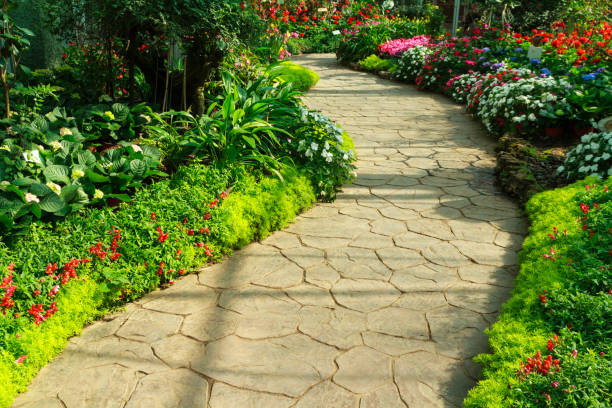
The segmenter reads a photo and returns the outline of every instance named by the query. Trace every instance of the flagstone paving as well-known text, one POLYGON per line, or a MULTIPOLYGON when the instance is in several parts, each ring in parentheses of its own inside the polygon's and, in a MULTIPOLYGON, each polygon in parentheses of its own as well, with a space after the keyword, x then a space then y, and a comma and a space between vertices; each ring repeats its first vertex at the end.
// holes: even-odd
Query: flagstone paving
POLYGON ((346 186, 333 204, 320 204, 300 216, 295 223, 260 243, 253 243, 223 262, 180 280, 173 288, 154 293, 128 306, 126 310, 91 325, 33 380, 28 392, 17 398, 14 407, 161 407, 252 408, 298 407, 315 408, 458 407, 480 374, 471 357, 488 349, 483 330, 491 325, 511 288, 517 257, 526 227, 516 205, 494 188, 494 141, 458 106, 443 97, 337 66, 333 55, 309 55, 296 60, 318 71, 321 81, 307 96, 306 103, 337 120, 354 138, 358 151, 357 174, 354 184, 346 186))

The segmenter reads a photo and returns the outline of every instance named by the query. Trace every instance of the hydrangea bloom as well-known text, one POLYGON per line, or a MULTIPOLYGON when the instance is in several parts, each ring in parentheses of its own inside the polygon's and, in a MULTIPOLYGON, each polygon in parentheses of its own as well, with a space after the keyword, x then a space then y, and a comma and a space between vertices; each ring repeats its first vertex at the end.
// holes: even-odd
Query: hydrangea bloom
POLYGON ((407 50, 412 48, 416 46, 423 46, 429 44, 430 40, 427 36, 419 35, 421 36, 416 36, 409 39, 398 39, 387 42, 379 46, 379 52, 382 56, 386 56, 397 57, 407 50))

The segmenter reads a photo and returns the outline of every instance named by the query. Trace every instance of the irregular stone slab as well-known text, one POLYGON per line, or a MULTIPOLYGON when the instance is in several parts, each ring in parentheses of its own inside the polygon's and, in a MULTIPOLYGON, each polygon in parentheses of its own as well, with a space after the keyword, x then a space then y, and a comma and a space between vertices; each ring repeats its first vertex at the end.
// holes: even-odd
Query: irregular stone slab
POLYGON ((301 236, 301 240, 304 245, 309 247, 326 250, 335 248, 346 247, 352 240, 348 238, 331 238, 321 237, 305 236, 301 236))
POLYGON ((469 389, 474 385, 474 381, 467 377, 460 366, 462 362, 428 352, 420 351, 400 357, 395 363, 395 381, 403 399, 409 406, 422 407, 442 407, 451 406, 444 399, 456 406, 460 406, 469 389), (424 386, 428 387, 435 392, 433 393, 424 390, 424 386))
POLYGON ((425 259, 417 252, 413 250, 397 247, 390 247, 382 249, 376 251, 386 266, 393 270, 403 269, 409 267, 425 263, 425 259))
POLYGON ((185 315, 207 308, 214 307, 217 299, 217 294, 212 288, 197 285, 197 275, 190 275, 180 280, 176 286, 163 290, 159 290, 145 297, 140 301, 144 308, 169 313, 185 315))
POLYGON ((313 385, 322 380, 316 369, 308 362, 302 361, 299 357, 287 352, 286 348, 266 340, 258 341, 244 340, 232 335, 208 344, 204 356, 200 359, 192 361, 192 369, 216 380, 224 382, 236 387, 285 395, 293 397, 300 395, 313 385))
POLYGON ((281 346, 292 356, 313 366, 316 370, 321 378, 327 378, 331 376, 336 369, 334 362, 335 357, 339 354, 339 351, 332 347, 317 342, 302 334, 296 334, 288 336, 270 340, 271 343, 281 346))
POLYGON ((388 236, 393 236, 402 233, 406 231, 406 226, 404 222, 392 219, 387 218, 383 218, 375 221, 371 223, 372 227, 372 232, 378 234, 388 236))
POLYGON ((458 196, 449 195, 445 195, 441 197, 440 196, 440 201, 441 205, 458 209, 460 209, 469 205, 470 205, 470 201, 466 198, 458 196))
POLYGON ((406 408, 406 405, 401 400, 397 388, 392 384, 386 384, 379 388, 364 395, 361 399, 360 404, 360 408, 406 408))
POLYGON ((425 340, 429 339, 429 335, 425 318, 423 313, 417 311, 396 307, 389 307, 374 312, 368 313, 367 324, 368 330, 375 332, 406 338, 425 340))
POLYGON ((148 375, 140 380, 135 390, 125 408, 154 408, 187 407, 203 407, 206 403, 208 396, 208 385, 207 381, 189 370, 185 369, 177 369, 148 375))
POLYGON ((450 220, 457 219, 463 217, 460 211, 449 206, 442 206, 436 208, 421 212, 421 215, 426 218, 429 218, 443 220, 450 220))
POLYGON ((379 210, 383 216, 389 218, 397 220, 404 221, 412 220, 420 218, 420 214, 413 210, 401 208, 393 206, 389 206, 391 207, 386 207, 379 210))
POLYGON ((352 239, 364 232, 369 231, 369 225, 366 223, 356 223, 354 218, 344 215, 339 215, 327 218, 323 224, 317 219, 302 220, 289 226, 286 231, 301 235, 307 235, 319 237, 338 238, 347 238, 352 239))
POLYGON ((136 371, 115 364, 101 366, 88 368, 80 370, 81 375, 78 381, 64 381, 59 389, 58 394, 59 398, 69 407, 76 407, 101 406, 111 408, 120 408, 124 406, 137 384, 139 377, 136 371))
POLYGON ((307 305, 320 306, 332 308, 336 306, 333 298, 329 290, 308 284, 303 284, 286 290, 287 295, 302 305, 307 305))
POLYGON ((317 385, 308 391, 298 402, 295 406, 295 408, 329 407, 340 408, 357 408, 359 404, 359 397, 336 385, 330 381, 326 381, 317 385))
POLYGON ((262 277, 257 279, 251 283, 271 288, 289 288, 300 284, 303 280, 304 270, 292 262, 288 261, 278 269, 262 277))
POLYGON ((516 203, 507 198, 498 195, 492 196, 485 196, 481 195, 472 197, 471 200, 475 205, 497 209, 510 211, 516 213, 518 207, 516 203))
POLYGON ((489 285, 466 282, 460 282, 447 289, 446 294, 449 304, 482 313, 492 313, 499 310, 502 304, 509 296, 508 290, 502 287, 489 285))
MULTIPOLYGON (((279 249, 284 249, 300 247, 301 243, 296 235, 281 231, 279 231, 274 233, 264 240, 261 244, 266 245, 273 246, 279 249)), ((337 212, 337 210, 333 209, 333 210, 337 212)))
POLYGON ((283 257, 278 250, 272 247, 259 244, 250 244, 221 263, 202 269, 199 275, 199 283, 214 288, 236 288, 247 284, 279 268, 286 262, 286 258, 283 257))
POLYGON ((469 259, 458 251, 456 247, 446 242, 442 242, 426 248, 422 253, 424 257, 436 264, 449 267, 455 267, 472 263, 469 259))
POLYGON ((340 278, 338 272, 329 266, 324 264, 321 264, 307 270, 305 274, 305 280, 310 283, 326 289, 330 289, 340 278))
POLYGON ((416 158, 412 158, 407 160, 407 164, 411 167, 412 167, 425 170, 429 170, 438 168, 438 164, 436 160, 426 158, 422 158, 418 157, 416 158))
POLYGON ((445 306, 445 307, 433 310, 426 313, 426 317, 431 331, 431 335, 434 341, 439 342, 443 342, 447 339, 452 337, 457 333, 467 328, 474 328, 480 330, 483 338, 486 338, 483 332, 490 324, 479 313, 453 306, 445 306))
POLYGON ((397 246, 410 249, 419 250, 423 250, 430 246, 440 242, 440 240, 428 236, 415 233, 410 231, 393 238, 393 240, 397 246))
POLYGON ((250 285, 239 289, 233 289, 224 291, 220 297, 219 302, 219 306, 246 315, 261 312, 269 312, 274 313, 281 311, 288 313, 297 311, 300 307, 300 305, 287 296, 283 291, 276 289, 272 289, 250 285))
POLYGON ((469 265, 461 266, 458 271, 461 279, 469 282, 501 286, 511 288, 513 285, 514 277, 507 269, 488 265, 471 264, 469 265))
POLYGON ((421 177, 421 181, 424 185, 440 187, 444 187, 464 185, 468 182, 464 180, 459 180, 434 176, 427 176, 422 178, 421 177))
POLYGON ((403 188, 384 195, 382 197, 391 202, 396 206, 402 208, 410 209, 418 211, 422 211, 439 206, 439 197, 443 195, 443 191, 438 188, 433 186, 416 185, 403 188))
POLYGON ((117 335, 124 338, 137 341, 150 343, 176 333, 183 318, 179 316, 147 310, 139 310, 134 312, 122 327, 117 331, 117 335))
POLYGON ((427 340, 418 340, 398 337, 376 332, 367 331, 362 334, 364 342, 364 344, 374 349, 391 356, 398 356, 421 350, 434 352, 436 345, 434 342, 427 340))
POLYGON ((17 401, 13 406, 16 408, 64 408, 64 405, 56 398, 44 398, 46 399, 37 400, 23 404, 19 404, 17 401))
POLYGON ((165 338, 154 343, 151 346, 157 356, 171 368, 188 368, 190 359, 195 358, 202 355, 205 347, 204 344, 179 334, 165 338))
POLYGON ((455 239, 455 237, 447 223, 441 220, 425 219, 421 218, 416 220, 407 222, 408 229, 413 232, 424 235, 443 240, 450 240, 455 239))
POLYGON ((468 218, 472 218, 477 220, 486 221, 497 221, 511 218, 516 217, 516 211, 510 211, 506 209, 502 210, 479 206, 473 205, 461 208, 462 213, 468 218))
POLYGON ((384 265, 373 251, 367 249, 350 247, 327 251, 327 260, 330 266, 340 273, 341 277, 356 279, 374 279, 387 280, 390 276, 391 272, 388 267, 384 265))
POLYGON ((448 223, 453 233, 458 239, 462 240, 487 243, 493 242, 498 231, 493 227, 490 224, 464 218, 463 219, 451 220, 448 223))
POLYGON ((423 277, 436 273, 424 265, 419 265, 414 267, 396 271, 394 271, 389 283, 392 284, 403 292, 418 291, 430 291, 443 290, 433 278, 429 277, 423 277), (420 276, 416 276, 415 271, 420 271, 420 276))
POLYGON ((339 368, 337 372, 334 376, 334 382, 342 386, 355 393, 362 393, 370 391, 378 387, 391 379, 391 357, 365 346, 360 346, 353 348, 336 359, 339 368))
POLYGON ((208 309, 193 314, 185 318, 181 331, 184 335, 192 337, 200 341, 205 342, 216 340, 234 333, 238 324, 240 314, 236 312, 230 311, 220 308, 208 309))
POLYGON ((420 311, 427 311, 447 304, 445 296, 442 292, 434 291, 429 291, 425 292, 412 292, 403 294, 393 305, 394 307, 403 308, 420 311))
POLYGON ((302 268, 308 268, 323 262, 324 258, 324 253, 320 250, 315 248, 303 247, 294 248, 283 250, 282 252, 285 256, 298 265, 302 268))
MULTIPOLYGON (((216 381, 212 388, 211 397, 209 402, 210 408, 226 408, 230 407, 251 408, 259 408, 263 407, 270 408, 288 408, 294 403, 293 399, 287 397, 256 392, 234 387, 216 381)), ((205 405, 199 405, 203 407, 205 405)))
POLYGON ((371 233, 364 233, 350 243, 350 246, 369 249, 379 249, 393 246, 393 241, 390 237, 382 235, 371 233))
POLYGON ((380 218, 381 216, 376 209, 362 206, 354 205, 356 206, 349 206, 341 208, 339 213, 350 216, 354 218, 370 220, 374 220, 380 218))
POLYGON ((498 220, 492 221, 491 224, 503 231, 519 234, 524 236, 527 235, 528 225, 525 219, 519 218, 507 218, 509 219, 498 220))
POLYGON ((281 310, 273 311, 254 312, 241 316, 238 321, 235 334, 243 338, 252 339, 263 339, 288 335, 296 332, 299 320, 298 316, 296 312, 289 312, 285 313, 281 310))
POLYGON ((333 309, 315 306, 305 306, 300 311, 300 319, 299 330, 311 337, 323 343, 335 346, 341 349, 346 349, 356 345, 363 344, 360 333, 366 329, 366 315, 340 307, 333 309))
POLYGON ((397 289, 388 283, 379 280, 361 279, 340 279, 331 289, 333 295, 337 302, 342 305, 351 309, 362 312, 368 312, 376 310, 391 304, 399 297, 400 293, 397 289))
POLYGON ((332 206, 322 205, 316 205, 308 210, 301 214, 300 217, 313 218, 319 219, 320 218, 325 218, 339 215, 338 214, 338 210, 332 206))
POLYGON ((451 241, 451 244, 457 248, 462 254, 480 264, 498 266, 506 266, 515 265, 518 260, 516 252, 490 244, 467 241, 451 241))
POLYGON ((524 237, 523 235, 510 233, 503 231, 499 231, 496 236, 494 243, 499 246, 503 248, 508 248, 515 251, 520 251, 522 248, 524 237))

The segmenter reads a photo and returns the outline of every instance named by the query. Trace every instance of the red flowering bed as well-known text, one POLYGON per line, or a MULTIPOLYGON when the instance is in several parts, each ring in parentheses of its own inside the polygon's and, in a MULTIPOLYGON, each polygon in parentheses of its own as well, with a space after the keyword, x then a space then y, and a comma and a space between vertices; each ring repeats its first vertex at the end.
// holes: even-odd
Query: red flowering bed
POLYGON ((122 303, 139 297, 159 286, 172 285, 177 278, 203 263, 219 260, 233 249, 267 235, 270 231, 281 228, 316 199, 310 179, 294 174, 285 174, 285 182, 270 178, 257 178, 241 169, 223 170, 193 164, 179 169, 171 179, 158 182, 136 192, 130 204, 122 204, 119 210, 109 208, 85 209, 83 213, 71 215, 56 224, 38 224, 29 228, 21 242, 10 247, 0 244, 0 399, 0 407, 8 407, 16 394, 23 391, 36 372, 65 347, 67 338, 79 333, 83 325, 122 303), (230 184, 234 188, 227 194, 230 184))
POLYGON ((477 360, 484 365, 484 378, 469 394, 464 403, 464 407, 608 407, 612 402, 612 276, 610 269, 612 262, 612 178, 603 184, 595 179, 588 179, 567 187, 538 194, 529 201, 526 208, 532 224, 521 254, 521 267, 512 295, 489 334, 492 353, 478 356, 477 360))

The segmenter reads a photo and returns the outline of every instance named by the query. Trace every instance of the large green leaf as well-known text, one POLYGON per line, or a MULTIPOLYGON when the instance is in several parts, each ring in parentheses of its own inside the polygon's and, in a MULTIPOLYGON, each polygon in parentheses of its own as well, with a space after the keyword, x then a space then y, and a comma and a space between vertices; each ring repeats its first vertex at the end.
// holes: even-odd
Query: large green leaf
POLYGON ((16 186, 24 187, 25 186, 29 186, 37 182, 36 181, 36 180, 27 177, 25 178, 18 178, 13 180, 12 184, 16 186))
POLYGON ((111 173, 117 173, 125 171, 127 168, 127 160, 122 157, 118 160, 113 162, 109 169, 110 174, 111 173))
POLYGON ((89 201, 87 194, 83 191, 82 187, 77 185, 71 185, 63 188, 60 195, 64 202, 69 203, 79 203, 83 204, 89 201))
POLYGON ((38 197, 44 197, 54 192, 47 186, 43 184, 39 183, 35 183, 30 186, 30 192, 38 197))
POLYGON ((143 178, 147 170, 147 166, 144 161, 137 159, 130 161, 130 168, 134 176, 138 178, 143 178))
POLYGON ((70 172, 68 166, 58 165, 50 165, 43 170, 43 173, 48 180, 55 182, 61 182, 66 184, 70 184, 69 176, 70 172))
POLYGON ((80 152, 77 154, 77 158, 79 163, 80 164, 87 167, 92 167, 95 165, 96 161, 96 157, 89 151, 85 150, 85 151, 80 152))
POLYGON ((51 213, 55 213, 61 210, 65 207, 64 201, 56 194, 51 194, 46 197, 41 201, 39 205, 42 210, 51 213))
POLYGON ((129 109, 126 105, 120 103, 116 103, 112 105, 111 109, 115 117, 115 120, 119 122, 123 122, 128 118, 130 114, 130 110, 129 109))
POLYGON ((85 172, 86 175, 89 180, 94 183, 102 183, 107 182, 111 179, 107 176, 102 175, 90 169, 86 169, 85 172))
POLYGON ((152 158, 156 160, 154 161, 159 161, 161 156, 161 154, 160 150, 150 145, 142 145, 141 147, 143 152, 142 152, 144 156, 147 156, 152 158))

